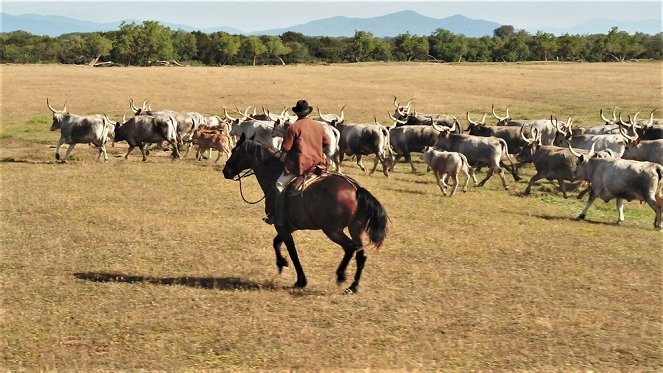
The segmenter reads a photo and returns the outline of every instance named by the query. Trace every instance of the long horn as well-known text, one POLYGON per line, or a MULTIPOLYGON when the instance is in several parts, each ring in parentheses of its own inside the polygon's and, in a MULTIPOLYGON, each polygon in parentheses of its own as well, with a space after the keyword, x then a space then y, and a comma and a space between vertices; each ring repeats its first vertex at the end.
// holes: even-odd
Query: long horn
POLYGON ((376 125, 380 125, 380 124, 377 120, 375 113, 374 116, 374 121, 376 125))
POLYGON ((148 104, 148 100, 146 98, 143 102, 142 107, 143 110, 149 110, 147 104, 148 104))
POLYGON ((319 107, 316 107, 318 114, 319 118, 320 118, 324 120, 323 117, 323 116, 320 111, 319 107))
POLYGON ((140 109, 134 105, 134 102, 132 98, 130 98, 130 107, 134 114, 136 114, 140 109))
POLYGON ((626 123, 622 120, 621 113, 620 111, 619 116, 619 123, 624 126, 630 127, 630 125, 626 123))
POLYGON ((341 113, 340 117, 338 121, 340 123, 344 122, 344 110, 347 105, 348 104, 344 105, 341 109, 340 113, 341 113))
POLYGON ((653 125, 654 112, 658 109, 656 108, 651 111, 649 121, 645 126, 649 127, 653 125))
POLYGON ((526 137, 525 137, 523 129, 524 127, 524 125, 521 125, 519 131, 521 137, 525 142, 530 143, 534 141, 530 139, 529 139, 526 137))
POLYGON ((606 125, 611 123, 611 121, 603 115, 602 108, 600 110, 600 115, 602 119, 605 123, 606 125))
POLYGON ((620 107, 616 106, 613 110, 612 115, 613 117, 613 121, 616 121, 617 120, 616 115, 616 110, 620 107))
POLYGON ((494 117, 500 121, 504 120, 505 119, 507 118, 502 118, 498 116, 495 112, 494 107, 494 105, 491 105, 492 115, 493 113, 494 117))
POLYGON ((508 119, 510 118, 509 115, 509 106, 507 106, 506 111, 506 115, 504 119, 508 119))
POLYGON ((52 107, 49 102, 49 100, 47 97, 47 104, 48 108, 53 112, 51 113, 56 113, 59 112, 54 109, 52 107))
POLYGON ((407 123, 407 121, 403 121, 395 118, 396 117, 393 117, 391 113, 388 112, 389 117, 395 122, 398 123, 403 124, 407 123))
POLYGON ((595 148, 596 142, 593 142, 590 150, 587 156, 588 158, 592 158, 595 154, 595 148))
POLYGON ((232 117, 228 114, 227 109, 226 107, 223 107, 225 117, 230 120, 233 121, 237 120, 236 119, 232 117))
POLYGON ((249 114, 248 113, 250 109, 253 106, 248 106, 244 112, 243 115, 243 120, 244 120, 249 117, 249 114))
POLYGON ((126 123, 126 114, 123 113, 122 122, 123 124, 126 123))
POLYGON ((408 102, 405 107, 407 110, 408 108, 408 113, 411 106, 412 101, 416 98, 411 98, 413 99, 408 100, 408 102))
POLYGON ((627 132, 624 128, 623 126, 619 126, 619 130, 621 135, 625 138, 630 141, 635 142, 637 141, 638 135, 636 131, 634 131, 635 135, 636 136, 632 137, 625 132, 627 132))
POLYGON ((400 106, 398 102, 397 103, 397 98, 398 97, 394 96, 394 102, 393 100, 394 105, 396 108, 400 108, 400 106))
POLYGON ((472 121, 470 118, 469 112, 466 112, 466 116, 469 124, 475 126, 479 124, 477 123, 472 121))
POLYGON ((485 125, 485 121, 487 116, 487 113, 484 113, 484 114, 481 121, 480 120, 479 124, 484 125, 485 125))
POLYGON ((63 108, 62 113, 67 113, 67 107, 66 100, 63 108))
POLYGON ((148 101, 147 110, 152 111, 151 104, 151 102, 149 102, 148 101))
POLYGON ((569 149, 573 155, 579 158, 583 155, 579 153, 574 150, 571 146, 570 141, 569 143, 567 139, 567 144, 569 149))
POLYGON ((636 112, 636 114, 634 116, 632 121, 631 122, 631 126, 633 126, 635 128, 641 128, 643 127, 639 125, 637 121, 637 117, 640 112, 636 112))

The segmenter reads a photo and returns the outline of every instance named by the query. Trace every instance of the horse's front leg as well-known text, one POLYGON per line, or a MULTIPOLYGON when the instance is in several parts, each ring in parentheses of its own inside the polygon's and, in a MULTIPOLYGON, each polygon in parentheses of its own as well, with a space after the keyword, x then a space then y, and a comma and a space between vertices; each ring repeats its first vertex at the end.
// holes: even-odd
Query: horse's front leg
POLYGON ((283 240, 277 235, 273 240, 273 247, 275 251, 276 259, 276 263, 278 270, 279 273, 282 273, 283 267, 288 267, 289 265, 287 260, 283 256, 281 252, 281 245, 283 244, 283 240))
POLYGON ((298 256, 297 252, 292 235, 292 231, 287 228, 277 228, 279 236, 286 245, 290 258, 296 270, 297 278, 296 282, 292 287, 299 288, 304 288, 307 284, 307 280, 300 262, 298 256))

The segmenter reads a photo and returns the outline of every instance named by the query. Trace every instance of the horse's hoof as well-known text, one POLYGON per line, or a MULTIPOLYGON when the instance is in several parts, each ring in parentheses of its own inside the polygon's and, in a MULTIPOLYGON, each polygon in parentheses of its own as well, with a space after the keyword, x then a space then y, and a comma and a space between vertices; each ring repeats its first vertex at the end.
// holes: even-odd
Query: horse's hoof
POLYGON ((354 294, 358 291, 356 290, 358 289, 352 287, 346 288, 342 295, 347 295, 354 294))
POLYGON ((586 214, 580 214, 577 218, 577 220, 584 220, 586 216, 584 215, 586 214))

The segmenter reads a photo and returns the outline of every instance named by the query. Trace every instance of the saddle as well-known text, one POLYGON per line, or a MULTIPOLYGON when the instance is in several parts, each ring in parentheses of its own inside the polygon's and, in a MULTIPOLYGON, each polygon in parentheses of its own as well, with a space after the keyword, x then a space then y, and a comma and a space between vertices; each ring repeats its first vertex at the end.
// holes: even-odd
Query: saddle
POLYGON ((321 165, 316 165, 307 170, 303 175, 297 177, 290 183, 288 187, 288 191, 289 195, 302 195, 305 190, 312 184, 329 175, 325 167, 319 166, 321 165))

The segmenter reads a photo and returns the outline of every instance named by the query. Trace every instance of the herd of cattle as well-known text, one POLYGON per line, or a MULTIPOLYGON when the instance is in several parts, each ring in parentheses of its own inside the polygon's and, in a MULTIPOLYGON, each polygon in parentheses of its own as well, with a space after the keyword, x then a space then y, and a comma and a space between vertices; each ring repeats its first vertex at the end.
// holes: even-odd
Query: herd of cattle
MULTIPOLYGON (((610 119, 600 110, 601 123, 589 128, 573 127, 571 117, 565 122, 556 119, 516 120, 510 118, 508 107, 503 118, 491 108, 496 124, 486 125, 486 113, 478 123, 466 113, 468 127, 463 129, 458 118, 448 114, 422 114, 412 108, 413 98, 402 106, 394 96, 394 111, 388 115, 393 122, 388 126, 380 124, 374 116, 374 123, 347 123, 343 107, 337 114, 322 114, 318 108, 316 120, 323 126, 333 145, 323 149, 331 167, 340 172, 344 156, 354 156, 359 167, 366 172, 361 156, 375 155, 371 175, 381 163, 383 175, 388 176, 402 156, 416 172, 411 153, 418 153, 434 173, 441 191, 446 195, 448 176, 454 181, 453 196, 458 183, 458 173, 467 174, 464 191, 471 176, 476 186, 481 186, 497 172, 505 189, 509 188, 504 173, 505 168, 518 181, 518 169, 524 164, 533 163, 537 173, 530 179, 524 193, 529 194, 533 184, 540 179, 557 180, 566 199, 566 182, 586 181, 590 186, 580 193, 578 198, 589 192, 589 200, 579 218, 583 219, 595 198, 599 197, 606 201, 617 199, 618 223, 623 221, 623 200, 637 200, 647 203, 655 212, 654 228, 661 229, 661 212, 663 205, 663 120, 654 118, 654 109, 647 120, 638 120, 638 114, 624 118, 614 108, 610 119), (490 168, 484 179, 478 183, 474 172, 481 167, 490 168)), ((53 114, 52 131, 60 129, 61 135, 56 147, 55 158, 60 161, 59 148, 66 143, 69 147, 63 160, 67 161, 76 143, 91 144, 99 148, 99 156, 108 159, 105 144, 126 141, 130 147, 125 158, 138 146, 145 162, 151 146, 171 145, 173 159, 180 157, 180 151, 186 148, 185 157, 193 145, 198 145, 196 157, 200 159, 207 150, 215 149, 219 151, 217 162, 223 153, 229 156, 236 139, 242 135, 253 139, 274 152, 279 151, 285 128, 297 119, 285 109, 279 115, 263 108, 263 114, 249 108, 244 111, 224 109, 224 116, 205 116, 196 112, 181 112, 164 109, 154 111, 146 100, 139 108, 130 100, 133 117, 114 122, 105 115, 78 116, 68 113, 65 106, 62 111, 55 110, 47 100, 47 105, 53 114)))

